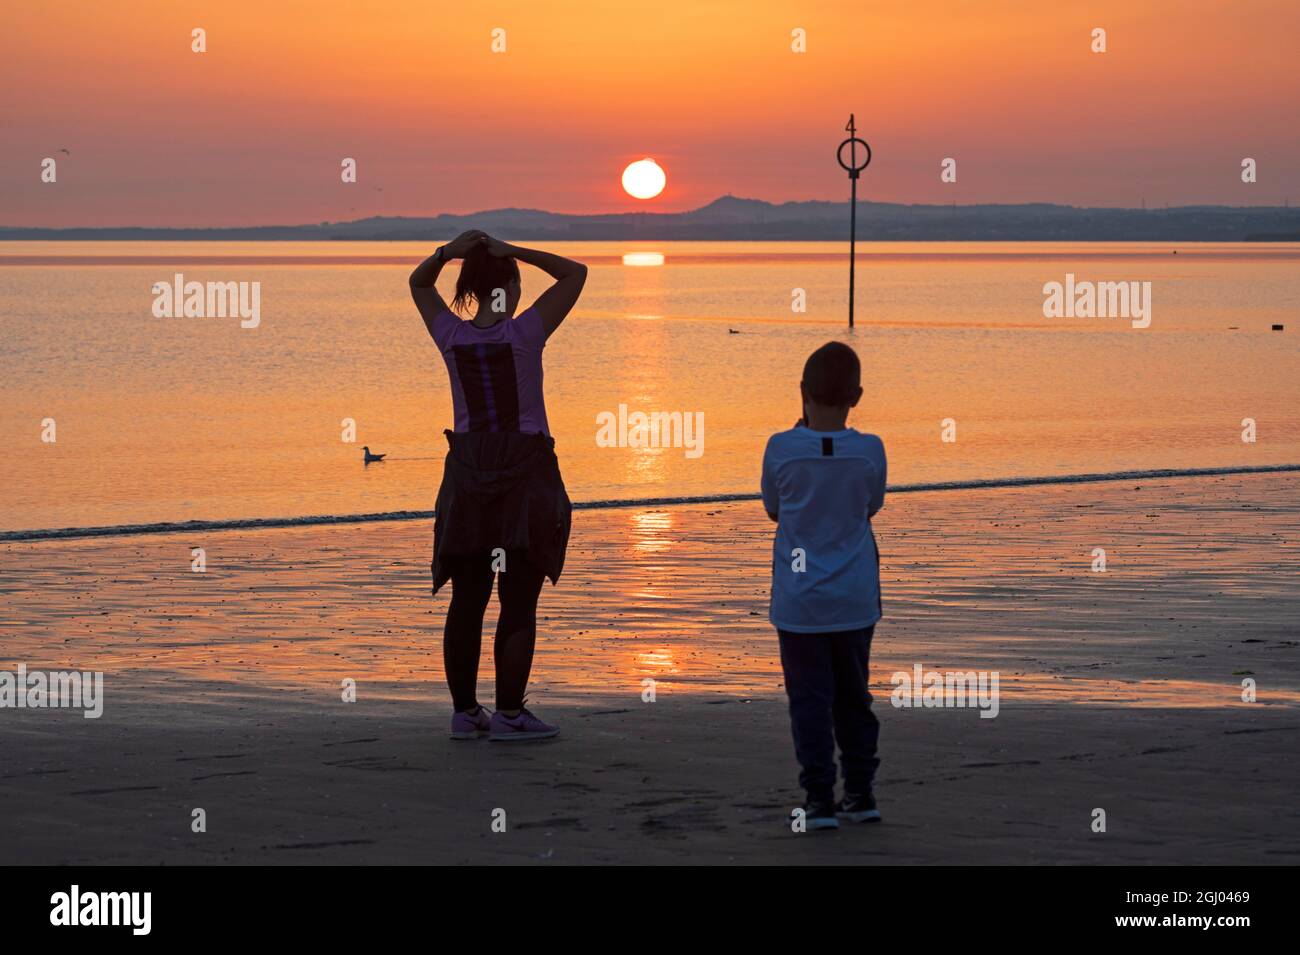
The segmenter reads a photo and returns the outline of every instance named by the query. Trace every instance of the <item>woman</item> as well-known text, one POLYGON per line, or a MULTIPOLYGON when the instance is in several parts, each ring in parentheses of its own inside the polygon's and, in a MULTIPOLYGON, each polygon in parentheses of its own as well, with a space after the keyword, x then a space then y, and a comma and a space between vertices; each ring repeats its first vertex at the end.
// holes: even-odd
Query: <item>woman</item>
POLYGON ((556 736, 558 728, 539 719, 524 706, 536 635, 536 605, 544 577, 559 580, 569 534, 571 507, 559 471, 543 401, 542 351, 581 295, 588 271, 584 265, 549 253, 512 246, 471 229, 438 249, 410 274, 411 294, 446 364, 452 391, 456 430, 445 432, 450 446, 436 508, 432 569, 434 594, 450 578, 453 590, 445 626, 444 665, 454 707, 452 739, 533 740, 556 736), (496 674, 496 712, 490 714, 477 700, 476 691, 484 615, 496 577, 500 608, 494 647, 496 674), (556 280, 532 305, 515 318, 521 292, 518 261, 538 267, 556 280), (434 284, 445 263, 463 258, 452 306, 469 320, 458 318, 440 296, 434 284))

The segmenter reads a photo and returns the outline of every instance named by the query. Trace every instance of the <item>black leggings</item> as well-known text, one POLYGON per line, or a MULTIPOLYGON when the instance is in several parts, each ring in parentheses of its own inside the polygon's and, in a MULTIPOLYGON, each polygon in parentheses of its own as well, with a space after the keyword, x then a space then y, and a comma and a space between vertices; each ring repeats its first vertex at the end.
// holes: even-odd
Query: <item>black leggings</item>
MULTIPOLYGON (((523 556, 507 554, 504 569, 497 578, 500 611, 494 646, 497 709, 513 710, 522 708, 533 657, 536 633, 536 608, 544 575, 523 556)), ((491 595, 495 573, 490 557, 458 562, 451 576, 453 591, 446 620, 444 644, 444 669, 456 711, 472 711, 477 705, 477 682, 484 616, 491 595)))

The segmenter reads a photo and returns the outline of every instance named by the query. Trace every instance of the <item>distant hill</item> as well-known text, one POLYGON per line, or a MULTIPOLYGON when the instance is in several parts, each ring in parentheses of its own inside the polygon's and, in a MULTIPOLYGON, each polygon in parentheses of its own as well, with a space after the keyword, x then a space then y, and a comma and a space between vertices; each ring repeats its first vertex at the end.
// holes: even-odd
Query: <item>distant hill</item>
MULTIPOLYGON (((677 213, 641 212, 575 215, 520 208, 495 209, 466 215, 445 214, 432 217, 374 217, 353 221, 298 225, 221 228, 170 228, 128 227, 55 229, 0 227, 0 240, 272 240, 320 241, 369 240, 444 240, 467 228, 479 228, 512 240, 836 240, 848 238, 848 202, 805 201, 776 204, 726 195, 698 209, 677 213)), ((1300 236, 1300 209, 1279 207, 1186 206, 1161 209, 1087 208, 1050 204, 914 205, 860 201, 858 207, 858 236, 860 240, 1073 241, 1283 241, 1300 236)))

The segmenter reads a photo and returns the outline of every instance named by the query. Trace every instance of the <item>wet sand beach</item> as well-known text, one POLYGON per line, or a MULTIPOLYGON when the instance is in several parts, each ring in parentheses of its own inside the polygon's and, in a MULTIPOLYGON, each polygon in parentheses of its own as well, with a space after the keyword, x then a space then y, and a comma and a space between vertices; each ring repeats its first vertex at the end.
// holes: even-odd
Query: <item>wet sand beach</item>
MULTIPOLYGON (((873 649, 872 683, 883 728, 878 793, 885 824, 796 836, 786 817, 800 799, 774 635, 765 617, 772 527, 756 503, 579 511, 564 577, 544 594, 530 706, 562 726, 561 738, 532 746, 449 742, 439 636, 449 594, 428 595, 428 521, 0 544, 0 669, 104 670, 104 715, 91 721, 72 710, 0 710, 0 863, 435 862, 1016 862, 1294 864, 1300 855, 1296 746, 1300 725, 1300 477, 1274 474, 894 495, 877 519, 886 609, 873 649), (996 719, 967 708, 891 707, 892 672, 925 670, 998 672, 1001 697, 996 719), (207 571, 191 572, 193 547, 205 549, 207 571), (191 832, 193 809, 206 811, 207 832, 191 832), (1094 809, 1106 810, 1107 832, 1091 831, 1094 809), (1245 678, 1256 681, 1257 702, 1241 701, 1245 678), (356 681, 356 703, 341 700, 343 680, 356 681), (1107 571, 1093 572, 1094 548, 1105 548, 1107 571), (504 810, 505 832, 493 832, 494 811, 504 810)), ((485 651, 479 695, 491 704, 491 655, 485 651)))

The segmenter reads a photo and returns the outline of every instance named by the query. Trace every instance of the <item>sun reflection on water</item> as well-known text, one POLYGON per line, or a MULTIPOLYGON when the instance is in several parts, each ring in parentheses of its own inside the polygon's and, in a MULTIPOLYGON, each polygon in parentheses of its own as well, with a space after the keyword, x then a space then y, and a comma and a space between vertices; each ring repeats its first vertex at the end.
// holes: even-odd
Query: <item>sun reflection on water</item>
POLYGON ((638 510, 630 514, 632 548, 639 554, 656 554, 666 551, 672 544, 673 514, 666 510, 638 510))

